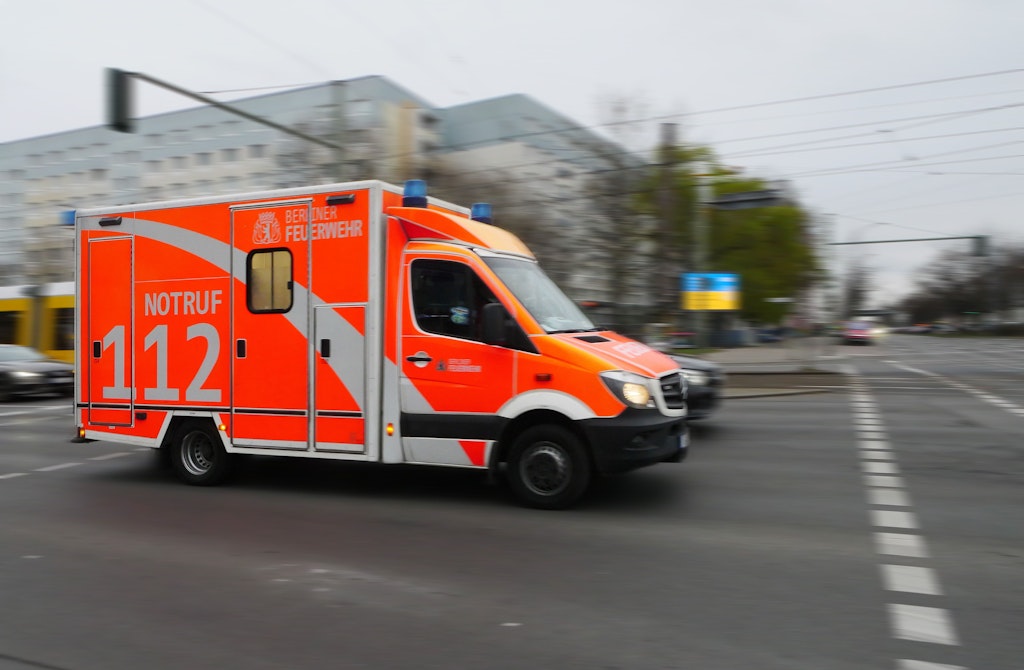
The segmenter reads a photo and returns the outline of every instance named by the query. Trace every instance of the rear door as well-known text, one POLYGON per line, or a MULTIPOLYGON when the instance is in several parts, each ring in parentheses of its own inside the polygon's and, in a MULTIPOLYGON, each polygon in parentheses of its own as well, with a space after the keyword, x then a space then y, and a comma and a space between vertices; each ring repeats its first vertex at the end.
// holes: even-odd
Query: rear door
POLYGON ((132 297, 134 284, 133 261, 133 239, 130 235, 88 239, 88 272, 86 290, 87 312, 85 316, 86 344, 82 353, 88 357, 88 386, 86 390, 87 422, 93 425, 116 426, 131 426, 134 406, 134 343, 135 329, 132 297))

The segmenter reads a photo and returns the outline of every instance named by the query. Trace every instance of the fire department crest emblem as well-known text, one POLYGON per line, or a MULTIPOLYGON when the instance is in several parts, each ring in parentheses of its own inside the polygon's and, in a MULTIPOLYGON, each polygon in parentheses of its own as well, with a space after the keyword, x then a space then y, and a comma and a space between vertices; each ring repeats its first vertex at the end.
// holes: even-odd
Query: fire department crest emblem
POLYGON ((262 212, 258 214, 258 219, 253 230, 253 244, 262 245, 278 243, 281 239, 281 228, 274 212, 262 212))

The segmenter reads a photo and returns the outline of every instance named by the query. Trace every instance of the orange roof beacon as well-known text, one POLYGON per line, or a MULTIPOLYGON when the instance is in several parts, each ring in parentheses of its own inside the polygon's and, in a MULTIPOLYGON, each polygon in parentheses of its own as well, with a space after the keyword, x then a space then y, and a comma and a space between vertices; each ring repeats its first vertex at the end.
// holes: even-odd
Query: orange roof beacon
POLYGON ((223 480, 238 453, 383 463, 412 463, 484 469, 503 474, 522 503, 541 508, 569 507, 585 492, 593 473, 614 473, 685 457, 688 445, 684 380, 671 358, 617 334, 596 328, 541 270, 529 249, 514 235, 490 224, 490 206, 478 203, 471 210, 427 197, 425 183, 412 179, 403 190, 377 180, 76 211, 76 422, 80 441, 101 440, 160 448, 184 483, 209 486, 223 480))

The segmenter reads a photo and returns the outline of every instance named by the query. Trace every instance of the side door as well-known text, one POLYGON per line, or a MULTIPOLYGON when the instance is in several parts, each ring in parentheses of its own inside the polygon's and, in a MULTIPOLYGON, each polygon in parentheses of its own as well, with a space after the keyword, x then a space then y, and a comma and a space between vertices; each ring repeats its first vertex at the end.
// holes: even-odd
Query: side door
POLYGON ((498 411, 514 394, 516 351, 482 342, 482 306, 490 302, 498 302, 494 292, 466 260, 456 257, 410 255, 403 264, 404 291, 400 359, 401 434, 405 460, 415 462, 483 467, 502 426, 498 411))
POLYGON ((86 340, 82 353, 88 357, 87 422, 92 425, 115 426, 132 426, 133 422, 135 369, 134 365, 135 325, 133 307, 133 239, 130 235, 88 239, 88 272, 86 288, 86 340))
POLYGON ((365 399, 364 389, 368 363, 365 338, 352 336, 351 332, 366 333, 366 309, 365 305, 326 304, 314 306, 315 323, 314 330, 316 350, 316 362, 313 369, 315 394, 314 411, 314 443, 316 451, 366 453, 366 419, 364 411, 365 399))
POLYGON ((233 243, 231 315, 232 368, 231 395, 231 435, 234 443, 241 446, 302 450, 309 449, 311 392, 309 376, 312 354, 308 292, 310 200, 302 200, 249 204, 232 208, 232 237, 233 243))

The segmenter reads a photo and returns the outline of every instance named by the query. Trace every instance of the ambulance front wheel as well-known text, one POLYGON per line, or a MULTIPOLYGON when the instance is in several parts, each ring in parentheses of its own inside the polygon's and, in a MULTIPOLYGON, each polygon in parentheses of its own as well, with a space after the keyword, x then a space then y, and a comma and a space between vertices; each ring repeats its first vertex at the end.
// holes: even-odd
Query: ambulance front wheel
POLYGON ((230 464, 230 457, 225 450, 218 434, 209 423, 201 422, 190 422, 180 425, 170 449, 171 462, 176 475, 181 480, 189 485, 208 486, 219 484, 227 476, 230 464))
POLYGON ((507 472, 510 488, 525 505, 545 509, 562 509, 575 503, 587 490, 591 476, 591 466, 583 445, 579 438, 568 429, 555 425, 538 425, 525 430, 514 442, 509 455, 507 472))

